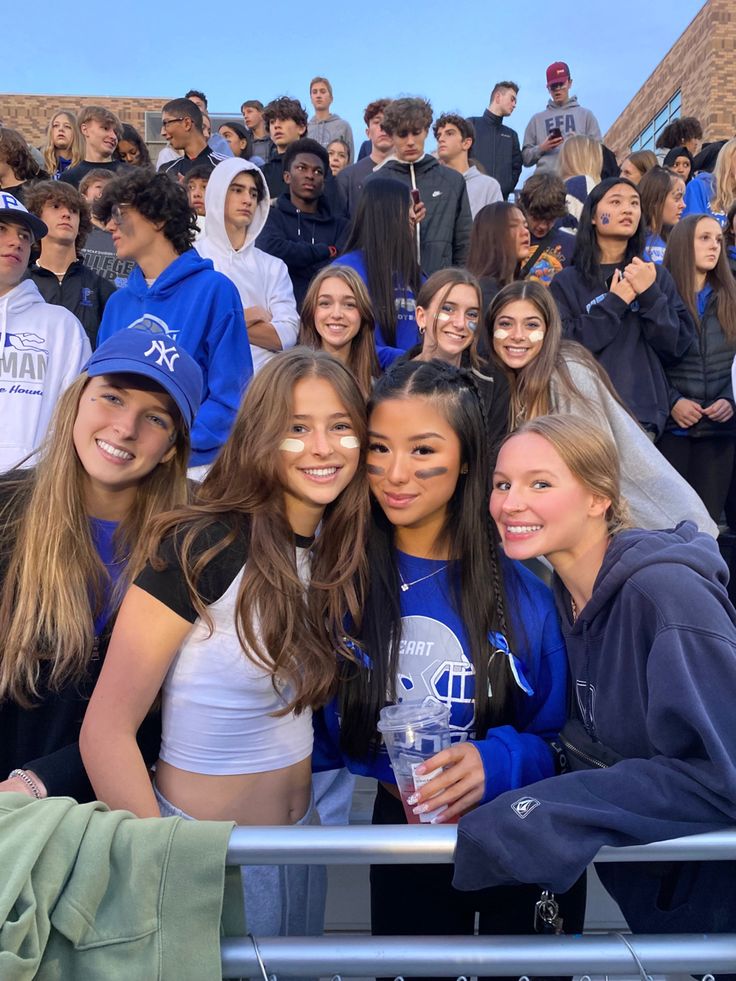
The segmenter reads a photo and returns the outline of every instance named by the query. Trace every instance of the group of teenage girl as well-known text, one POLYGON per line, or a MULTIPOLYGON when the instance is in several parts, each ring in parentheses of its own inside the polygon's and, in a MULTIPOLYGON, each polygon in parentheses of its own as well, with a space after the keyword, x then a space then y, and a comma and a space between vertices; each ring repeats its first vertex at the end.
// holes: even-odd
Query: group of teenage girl
MULTIPOLYGON (((157 337, 134 329, 105 340, 59 403, 50 435, 30 466, 0 480, 0 764, 9 775, 0 790, 100 800, 138 815, 270 825, 317 824, 312 771, 347 768, 378 779, 373 823, 402 825, 407 820, 376 724, 383 705, 432 698, 449 706, 452 743, 424 766, 429 778, 409 802, 415 814, 461 824, 456 871, 442 866, 372 867, 372 928, 376 934, 447 934, 484 933, 531 933, 540 885, 554 884, 567 933, 584 928, 586 866, 603 843, 643 842, 732 825, 736 819, 736 615, 728 600, 713 518, 685 480, 679 446, 670 466, 652 442, 666 430, 684 445, 731 439, 732 395, 715 385, 706 360, 722 365, 736 335, 736 301, 718 225, 702 215, 676 229, 683 244, 659 266, 642 261, 645 232, 637 186, 625 178, 603 181, 588 197, 581 216, 576 264, 556 276, 551 293, 535 281, 500 284, 487 310, 479 280, 465 269, 445 269, 424 280, 412 251, 410 200, 378 178, 366 186, 348 257, 317 274, 304 301, 299 346, 272 357, 251 381, 227 442, 199 486, 186 481, 189 434, 200 397, 197 365, 175 345, 156 359, 157 337), (555 751, 559 734, 577 721, 587 752, 555 751), (541 557, 554 572, 554 593, 521 562, 541 557), (612 756, 594 769, 571 773, 592 748, 612 756), (541 800, 522 820, 504 803, 541 800), (536 830, 537 840, 524 856, 515 843, 536 830), (397 263, 387 277, 381 248, 397 263), (682 395, 670 414, 670 385, 682 395)), ((645 900, 635 871, 614 865, 606 883, 636 930, 680 931, 685 902, 689 932, 732 929, 736 908, 720 886, 734 871, 725 862, 689 869, 649 867, 645 900)), ((242 870, 248 929, 259 935, 319 933, 324 915, 325 869, 306 866, 249 866, 242 870)), ((705 466, 693 450, 691 484, 705 466)))

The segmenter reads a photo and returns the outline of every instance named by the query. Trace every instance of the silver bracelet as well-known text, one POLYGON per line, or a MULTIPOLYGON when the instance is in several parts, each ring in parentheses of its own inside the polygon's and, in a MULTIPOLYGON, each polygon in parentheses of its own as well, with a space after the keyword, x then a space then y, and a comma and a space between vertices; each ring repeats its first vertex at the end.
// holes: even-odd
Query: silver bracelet
POLYGON ((40 789, 28 772, 22 769, 13 769, 8 776, 8 779, 15 777, 17 777, 23 781, 32 793, 33 797, 39 800, 43 798, 40 789))

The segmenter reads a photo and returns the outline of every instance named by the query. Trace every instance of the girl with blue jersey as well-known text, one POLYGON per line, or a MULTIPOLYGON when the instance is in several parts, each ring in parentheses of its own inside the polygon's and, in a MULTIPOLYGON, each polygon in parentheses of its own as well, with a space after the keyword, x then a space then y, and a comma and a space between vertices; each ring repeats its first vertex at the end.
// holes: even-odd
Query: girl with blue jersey
MULTIPOLYGON (((407 802, 418 816, 441 810, 434 820, 447 823, 506 790, 555 773, 549 742, 559 730, 565 715, 565 650, 551 596, 544 585, 519 565, 499 559, 487 514, 489 471, 481 401, 470 373, 437 361, 399 363, 376 383, 370 405, 367 462, 373 517, 368 546, 369 584, 360 634, 365 669, 346 665, 337 700, 325 710, 322 722, 352 770, 378 778, 379 786, 373 816, 374 824, 406 824, 406 818, 388 758, 375 730, 380 710, 387 703, 436 700, 449 706, 452 745, 423 764, 424 775, 441 770, 407 802)), ((372 929, 375 934, 472 934, 477 911, 482 933, 531 933, 538 888, 491 890, 465 897, 451 888, 451 867, 433 866, 373 866, 371 872, 372 929)), ((585 888, 580 885, 567 900, 568 927, 581 928, 585 888)), ((335 757, 320 764, 335 766, 335 757)))

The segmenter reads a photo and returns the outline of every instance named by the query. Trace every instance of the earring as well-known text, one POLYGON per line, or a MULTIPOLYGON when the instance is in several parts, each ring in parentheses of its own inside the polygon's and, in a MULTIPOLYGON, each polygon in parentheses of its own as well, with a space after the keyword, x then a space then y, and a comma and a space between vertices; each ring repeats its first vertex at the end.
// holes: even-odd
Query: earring
POLYGON ((468 463, 463 463, 460 469, 460 474, 464 474, 462 475, 468 474, 469 470, 468 463))
POLYGON ((426 328, 423 326, 419 326, 418 328, 420 335, 424 336, 426 328))

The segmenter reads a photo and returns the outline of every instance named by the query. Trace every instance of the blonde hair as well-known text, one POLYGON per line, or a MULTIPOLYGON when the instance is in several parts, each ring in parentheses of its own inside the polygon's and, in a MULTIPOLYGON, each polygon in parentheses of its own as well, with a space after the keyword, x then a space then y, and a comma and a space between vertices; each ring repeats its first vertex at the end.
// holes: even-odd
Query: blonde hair
POLYGON ((51 117, 48 124, 46 136, 46 144, 43 151, 45 170, 52 176, 57 170, 58 162, 53 142, 52 128, 55 121, 60 115, 66 116, 71 124, 73 133, 71 146, 68 151, 71 158, 70 167, 74 167, 83 160, 85 143, 78 124, 76 115, 72 111, 60 108, 51 117))
POLYGON ((714 212, 727 212, 736 198, 736 176, 733 172, 736 155, 736 138, 733 138, 724 144, 718 154, 714 169, 714 195, 710 203, 714 212))
POLYGON ((608 533, 613 535, 632 526, 628 505, 620 490, 620 466, 618 450, 613 439, 598 426, 575 414, 540 416, 523 424, 513 433, 508 436, 504 442, 526 433, 538 434, 553 447, 576 479, 591 492, 610 501, 605 517, 608 533))
POLYGON ((583 135, 576 135, 566 139, 561 147, 559 155, 559 175, 562 180, 581 175, 591 176, 596 184, 600 182, 603 163, 603 156, 600 142, 590 137, 583 135))
MULTIPOLYGON (((85 373, 72 383, 59 400, 34 475, 24 470, 4 481, 11 494, 0 512, 0 539, 6 571, 0 589, 0 635, 3 639, 0 655, 0 703, 8 698, 27 708, 38 694, 42 671, 51 690, 83 678, 94 646, 94 619, 104 608, 110 577, 95 547, 85 506, 84 469, 74 448, 73 432, 80 400, 89 378, 85 373)), ((168 462, 159 464, 141 480, 133 506, 119 526, 115 536, 115 560, 127 563, 114 591, 113 603, 116 608, 127 588, 146 562, 143 528, 155 514, 186 502, 186 463, 189 451, 189 433, 180 425, 175 436, 176 453, 168 462)))

